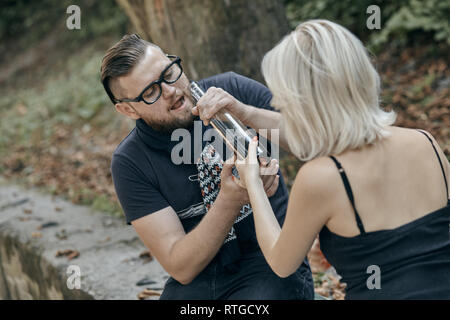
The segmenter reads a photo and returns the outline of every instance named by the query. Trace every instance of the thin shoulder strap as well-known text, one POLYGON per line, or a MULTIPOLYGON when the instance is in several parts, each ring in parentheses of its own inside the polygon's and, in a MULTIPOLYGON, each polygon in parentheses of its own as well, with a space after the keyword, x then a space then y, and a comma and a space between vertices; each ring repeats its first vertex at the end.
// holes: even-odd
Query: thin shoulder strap
POLYGON ((443 166, 443 164, 440 157, 438 152, 434 144, 432 139, 423 131, 421 130, 416 130, 418 131, 425 135, 430 142, 434 150, 439 162, 442 172, 444 179, 446 190, 446 195, 448 198, 448 185, 447 180, 443 166))
POLYGON ((333 160, 337 167, 340 174, 347 194, 353 208, 355 215, 356 222, 361 234, 365 234, 366 233, 362 222, 358 213, 355 205, 353 193, 349 182, 346 174, 340 163, 333 155, 329 157, 333 160))

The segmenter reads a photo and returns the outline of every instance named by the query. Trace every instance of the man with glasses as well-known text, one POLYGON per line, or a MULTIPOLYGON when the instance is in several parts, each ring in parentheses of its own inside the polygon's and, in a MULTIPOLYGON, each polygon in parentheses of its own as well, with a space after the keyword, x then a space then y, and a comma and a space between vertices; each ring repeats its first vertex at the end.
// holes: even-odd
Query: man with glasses
MULTIPOLYGON (((224 163, 220 175, 220 190, 212 206, 206 211, 199 185, 196 161, 198 154, 191 154, 191 163, 174 164, 171 158, 172 149, 179 141, 172 141, 171 134, 175 129, 186 128, 194 139, 194 122, 201 111, 194 107, 189 88, 189 81, 183 71, 180 57, 164 54, 160 48, 136 35, 126 35, 116 44, 108 50, 102 61, 101 80, 106 91, 118 112, 136 121, 136 126, 114 151, 111 167, 114 185, 128 224, 132 224, 143 242, 171 276, 166 283, 161 299, 312 299, 314 294, 311 273, 306 259, 296 273, 287 278, 279 278, 268 266, 257 243, 252 217, 239 217, 241 208, 250 201, 247 192, 232 180, 232 164, 224 163), (234 243, 238 250, 228 250, 227 243, 229 232, 237 220, 242 230, 234 243)), ((231 72, 198 81, 199 85, 206 91, 204 101, 226 108, 231 112, 253 105, 268 109, 271 95, 267 88, 257 82, 231 72)), ((275 168, 274 174, 263 177, 264 185, 280 224, 284 221, 288 198, 286 186, 275 164, 271 163, 268 168, 275 168)), ((202 134, 209 126, 206 120, 202 126, 202 134)))

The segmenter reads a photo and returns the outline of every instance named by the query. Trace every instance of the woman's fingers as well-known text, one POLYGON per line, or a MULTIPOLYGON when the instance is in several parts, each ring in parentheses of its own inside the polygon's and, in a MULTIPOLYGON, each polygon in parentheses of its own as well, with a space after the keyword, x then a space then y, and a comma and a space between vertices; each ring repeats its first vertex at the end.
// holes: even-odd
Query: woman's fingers
POLYGON ((257 147, 258 143, 257 136, 256 136, 250 141, 248 149, 248 156, 247 156, 249 165, 250 164, 258 164, 257 155, 257 147))

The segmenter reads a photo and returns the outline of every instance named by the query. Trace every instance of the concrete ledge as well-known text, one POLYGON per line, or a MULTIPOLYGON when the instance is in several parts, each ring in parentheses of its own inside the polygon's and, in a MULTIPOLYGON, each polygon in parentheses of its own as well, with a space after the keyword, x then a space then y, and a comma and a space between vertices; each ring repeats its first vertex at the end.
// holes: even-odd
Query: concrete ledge
POLYGON ((139 293, 146 288, 161 292, 168 275, 155 259, 151 260, 139 257, 146 249, 131 226, 126 225, 124 219, 114 218, 107 214, 93 211, 89 208, 75 205, 63 200, 31 190, 26 190, 20 187, 8 185, 6 181, 0 178, 0 299, 126 299, 136 300, 139 293), (67 278, 73 285, 75 273, 67 268, 72 265, 80 269, 80 288, 69 289, 67 278), (56 257, 56 252, 70 249, 78 251, 80 256, 69 260, 67 256, 56 257))

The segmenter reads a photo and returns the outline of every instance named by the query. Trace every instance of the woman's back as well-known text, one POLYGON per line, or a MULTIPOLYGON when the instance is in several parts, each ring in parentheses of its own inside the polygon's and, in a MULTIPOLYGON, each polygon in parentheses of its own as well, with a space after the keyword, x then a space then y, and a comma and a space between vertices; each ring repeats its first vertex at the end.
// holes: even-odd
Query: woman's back
POLYGON ((447 160, 439 150, 440 162, 427 136, 416 130, 390 127, 391 136, 376 144, 359 150, 345 152, 327 163, 338 173, 329 183, 336 187, 336 195, 332 199, 335 210, 320 234, 321 248, 327 258, 335 267, 347 284, 347 298, 366 299, 378 298, 387 299, 422 298, 450 298, 450 235, 449 231, 450 211, 448 189, 443 176, 448 177, 447 160), (381 289, 372 288, 367 281, 373 272, 379 272, 381 283, 381 289))
MULTIPOLYGON (((379 230, 392 229, 419 218, 446 205, 449 197, 447 193, 441 167, 431 144, 423 134, 417 130, 391 127, 392 136, 373 146, 366 147, 362 150, 349 151, 337 156, 344 169, 350 183, 354 195, 356 207, 365 227, 366 232, 379 230)), ((336 211, 326 225, 330 230, 340 235, 347 237, 355 236, 360 233, 355 222, 355 217, 340 177, 333 162, 329 161, 332 170, 336 171, 335 176, 336 192, 340 195, 336 199, 336 211)), ((450 177, 446 170, 446 160, 442 152, 441 159, 446 177, 450 177)))

